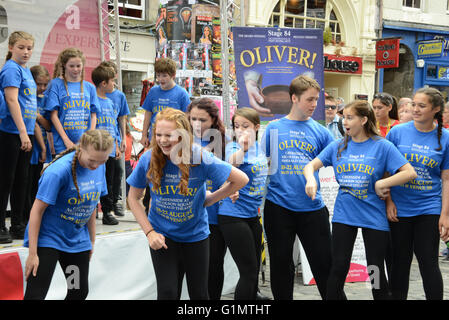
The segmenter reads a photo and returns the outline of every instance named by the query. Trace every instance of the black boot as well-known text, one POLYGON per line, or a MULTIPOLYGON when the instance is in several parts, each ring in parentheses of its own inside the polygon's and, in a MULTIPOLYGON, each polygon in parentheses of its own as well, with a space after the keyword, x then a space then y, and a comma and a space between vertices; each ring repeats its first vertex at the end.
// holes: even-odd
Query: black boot
POLYGON ((114 213, 116 216, 123 217, 125 215, 121 199, 120 201, 117 201, 114 205, 114 213))
POLYGON ((102 221, 104 225, 117 225, 119 223, 110 212, 103 212, 103 217, 102 221))

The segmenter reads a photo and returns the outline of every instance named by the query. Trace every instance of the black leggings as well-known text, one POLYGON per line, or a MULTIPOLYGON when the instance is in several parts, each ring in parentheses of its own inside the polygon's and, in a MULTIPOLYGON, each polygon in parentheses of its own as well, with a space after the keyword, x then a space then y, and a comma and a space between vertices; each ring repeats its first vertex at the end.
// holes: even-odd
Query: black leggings
POLYGON ((413 217, 399 217, 399 222, 390 223, 391 234, 393 246, 393 262, 391 286, 393 298, 403 300, 407 299, 409 284, 410 270, 414 252, 417 259, 426 297, 429 300, 443 300, 443 280, 439 266, 438 255, 440 242, 438 224, 440 215, 421 215, 413 217))
POLYGON ((43 300, 46 296, 52 280, 57 261, 59 261, 67 281, 67 294, 64 300, 85 300, 89 292, 88 282, 90 251, 75 253, 69 253, 50 248, 38 247, 37 252, 39 259, 39 264, 36 277, 31 273, 28 278, 24 300, 43 300))
POLYGON ((264 209, 264 228, 266 233, 270 262, 270 276, 271 288, 274 299, 281 300, 293 300, 293 289, 295 272, 293 258, 293 246, 297 235, 303 246, 320 294, 323 299, 326 297, 326 290, 327 282, 331 266, 331 239, 329 219, 329 214, 326 207, 316 211, 306 212, 294 212, 277 205, 266 199, 264 209))
POLYGON ((157 300, 179 300, 182 282, 182 277, 185 271, 189 296, 191 300, 208 300, 208 279, 209 257, 209 237, 201 241, 189 243, 184 243, 176 242, 166 237, 165 238, 167 249, 154 250, 150 248, 151 255, 157 283, 157 300))
MULTIPOLYGON (((21 150, 21 142, 19 134, 12 134, 0 131, 0 146, 1 150, 0 155, 0 228, 5 226, 6 211, 8 203, 8 199, 10 196, 11 210, 11 228, 19 228, 23 223, 23 213, 25 202, 27 196, 26 191, 26 182, 27 182, 32 151, 26 152, 21 150)), ((34 143, 34 135, 29 135, 31 142, 34 143)))
MULTIPOLYGON (((328 280, 326 300, 346 300, 344 289, 345 280, 349 270, 354 245, 359 227, 338 223, 332 223, 332 266, 330 275, 328 280)), ((372 287, 373 300, 387 300, 390 298, 388 284, 385 273, 384 263, 389 236, 389 232, 366 228, 362 228, 362 232, 365 248, 366 259, 372 287)))
POLYGON ((258 217, 250 218, 240 218, 222 215, 218 215, 219 227, 223 234, 225 241, 238 268, 240 276, 235 291, 234 300, 255 300, 257 295, 259 266, 260 264, 261 250, 262 228, 258 217))
POLYGON ((226 244, 222 233, 218 225, 209 224, 210 232, 209 238, 210 244, 210 250, 209 273, 208 286, 209 298, 212 300, 220 300, 222 293, 223 286, 224 280, 224 259, 226 252, 226 244))

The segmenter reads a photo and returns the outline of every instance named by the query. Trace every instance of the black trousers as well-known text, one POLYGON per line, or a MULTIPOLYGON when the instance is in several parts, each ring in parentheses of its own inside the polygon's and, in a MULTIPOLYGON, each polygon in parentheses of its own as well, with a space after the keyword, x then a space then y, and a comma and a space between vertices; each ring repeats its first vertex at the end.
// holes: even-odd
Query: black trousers
MULTIPOLYGON (((21 150, 21 142, 19 134, 12 134, 0 131, 0 215, 0 228, 5 226, 6 211, 9 198, 11 207, 11 228, 19 228, 23 223, 23 213, 25 201, 27 194, 26 184, 27 182, 32 151, 26 152, 21 150)), ((28 136, 34 145, 34 135, 28 136)))
POLYGON ((235 290, 235 300, 255 300, 257 295, 259 267, 260 266, 261 250, 262 228, 258 217, 250 218, 241 218, 222 215, 218 216, 219 227, 223 234, 227 246, 238 268, 240 277, 235 290))
POLYGON ((226 245, 225 240, 221 231, 218 225, 209 224, 210 233, 209 237, 210 249, 209 272, 208 287, 209 298, 212 300, 220 300, 222 293, 223 286, 224 280, 224 259, 226 252, 226 245))
POLYGON ((42 300, 46 297, 54 272, 57 262, 59 261, 67 281, 67 294, 64 300, 85 300, 89 290, 88 286, 89 260, 90 251, 75 253, 69 253, 50 248, 38 247, 37 251, 39 259, 39 264, 36 277, 32 274, 28 277, 24 300, 42 300))
POLYGON ((183 272, 185 272, 189 296, 191 300, 208 300, 208 280, 209 258, 209 237, 201 241, 189 243, 184 243, 176 242, 166 237, 165 238, 167 249, 154 250, 150 248, 151 255, 157 283, 157 300, 175 300, 179 299, 181 289, 183 272))
POLYGON ((293 300, 293 289, 295 272, 293 258, 293 246, 297 235, 305 251, 308 260, 320 294, 323 300, 326 296, 327 283, 331 265, 331 237, 329 219, 329 213, 326 207, 316 211, 306 212, 294 212, 275 204, 269 200, 265 200, 264 213, 264 226, 269 254, 270 262, 270 275, 271 287, 274 299, 281 300, 293 300))
POLYGON ((393 251, 393 258, 392 277, 390 283, 393 299, 407 300, 409 285, 410 270, 414 252, 417 259, 420 272, 422 278, 425 295, 428 300, 443 300, 443 281, 441 272, 439 266, 438 255, 440 242, 438 226, 440 215, 420 215, 413 217, 399 217, 399 222, 390 222, 390 226, 393 251))
MULTIPOLYGON (((353 248, 358 232, 358 227, 348 225, 339 223, 332 223, 332 267, 328 281, 326 298, 329 300, 346 300, 344 289, 345 280, 349 271, 353 248)), ((390 299, 388 284, 385 273, 384 263, 389 237, 389 232, 366 228, 362 228, 362 232, 365 248, 365 254, 372 287, 372 292, 374 300, 386 300, 390 299)))
POLYGON ((121 159, 115 159, 110 157, 106 163, 106 178, 108 193, 106 196, 100 197, 100 201, 103 213, 114 211, 114 207, 121 198, 121 187, 123 172, 121 165, 121 159))
POLYGON ((27 182, 26 197, 24 206, 23 217, 23 222, 25 225, 28 223, 31 209, 35 199, 38 189, 38 183, 40 178, 40 174, 43 168, 43 163, 39 162, 38 164, 30 164, 28 177, 27 182))

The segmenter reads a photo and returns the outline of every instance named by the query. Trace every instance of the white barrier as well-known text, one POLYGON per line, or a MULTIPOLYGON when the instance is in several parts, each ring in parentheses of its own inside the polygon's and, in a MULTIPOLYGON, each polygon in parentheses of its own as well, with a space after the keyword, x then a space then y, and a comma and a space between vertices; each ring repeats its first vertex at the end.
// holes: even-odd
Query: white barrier
MULTIPOLYGON (((89 291, 88 300, 153 300, 157 298, 156 287, 156 281, 149 248, 144 234, 139 231, 97 236, 94 252, 90 263, 89 278, 89 291)), ((58 263, 46 299, 51 300, 65 299, 67 286, 64 274, 58 263)), ((225 257, 224 266, 225 274, 223 294, 228 294, 233 292, 239 277, 239 272, 228 250, 225 257)), ((21 260, 23 275, 26 260, 28 255, 28 248, 22 248, 1 251, 1 253, 17 252, 21 260)), ((189 299, 185 279, 184 280, 181 299, 189 299)), ((26 283, 24 278, 24 288, 26 283)))

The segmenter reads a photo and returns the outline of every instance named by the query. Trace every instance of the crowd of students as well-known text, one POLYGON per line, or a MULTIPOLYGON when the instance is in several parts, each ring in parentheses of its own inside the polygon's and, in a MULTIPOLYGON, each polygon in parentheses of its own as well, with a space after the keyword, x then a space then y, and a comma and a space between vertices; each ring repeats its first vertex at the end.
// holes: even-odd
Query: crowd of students
MULTIPOLYGON (((235 300, 253 300, 257 298, 262 234, 264 229, 268 246, 271 288, 274 299, 293 299, 294 268, 292 256, 295 237, 301 241, 322 299, 345 299, 344 286, 358 229, 362 230, 368 268, 377 270, 377 279, 371 278, 373 299, 406 299, 412 255, 416 253, 427 299, 443 299, 443 281, 438 265, 439 240, 449 241, 449 132, 444 129, 444 97, 437 89, 422 88, 398 111, 395 98, 386 93, 375 94, 372 102, 354 101, 339 109, 334 98, 326 96, 326 117, 338 127, 331 130, 312 119, 322 89, 314 79, 304 75, 297 76, 289 86, 292 108, 287 116, 269 123, 261 137, 259 113, 252 108, 238 107, 232 118, 232 133, 226 131, 214 101, 207 98, 189 99, 187 92, 175 83, 176 65, 171 59, 161 58, 154 64, 158 85, 151 88, 142 106, 145 111, 142 145, 147 148, 133 170, 129 170, 127 197, 129 206, 147 239, 156 278, 158 299, 179 299, 184 276, 191 299, 220 299, 224 280, 223 262, 226 249, 232 256, 240 273, 235 292, 235 300), (333 166, 339 188, 332 219, 320 193, 318 170, 324 166, 333 166), (264 198, 263 228, 258 217, 264 198), (343 112, 342 120, 337 119, 337 111, 343 112)), ((65 268, 76 264, 80 272, 80 285, 76 288, 68 287, 66 299, 85 299, 88 294, 89 261, 94 249, 96 208, 101 203, 104 224, 117 223, 111 213, 121 214, 119 182, 123 173, 118 159, 131 142, 126 134, 126 116, 129 112, 124 94, 114 88, 117 71, 110 62, 103 62, 92 71, 92 84, 84 79, 85 57, 79 49, 69 48, 62 51, 57 59, 52 81, 43 66, 27 67, 34 45, 32 36, 24 32, 13 32, 9 39, 7 61, 0 72, 1 102, 0 144, 4 151, 0 156, 0 242, 23 238, 29 253, 25 268, 27 283, 25 299, 45 299, 57 261, 65 268), (5 213, 9 195, 11 204, 11 229, 5 227, 5 213), (52 138, 55 153, 49 152, 48 136, 52 138)))

